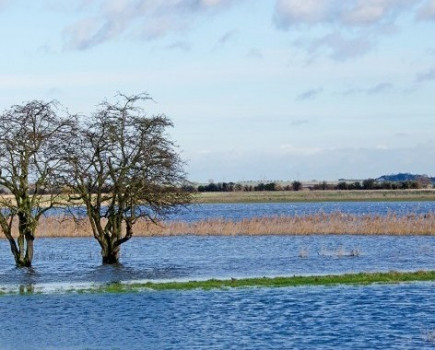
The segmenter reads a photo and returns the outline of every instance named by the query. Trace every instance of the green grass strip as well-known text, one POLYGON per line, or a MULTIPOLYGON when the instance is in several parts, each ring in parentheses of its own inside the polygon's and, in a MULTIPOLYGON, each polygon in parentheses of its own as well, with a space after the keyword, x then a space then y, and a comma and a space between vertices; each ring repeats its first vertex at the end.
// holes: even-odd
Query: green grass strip
MULTIPOLYGON (((236 288, 273 288, 307 286, 355 285, 386 284, 391 284, 412 282, 435 281, 435 271, 398 272, 393 270, 392 272, 376 273, 364 273, 333 275, 281 277, 270 278, 266 277, 260 278, 229 279, 223 280, 213 279, 202 281, 172 282, 119 283, 114 283, 102 285, 96 285, 88 288, 62 289, 56 292, 65 293, 127 293, 140 292, 148 290, 161 291, 178 291, 201 290, 226 290, 236 288)), ((42 291, 35 290, 32 286, 26 286, 15 291, 11 290, 0 290, 0 296, 11 295, 22 295, 47 294, 42 291)))
POLYGON ((310 286, 345 285, 367 285, 376 283, 385 284, 391 284, 405 282, 430 281, 435 281, 435 271, 419 271, 415 272, 397 272, 375 273, 366 273, 335 275, 313 276, 298 276, 288 277, 231 279, 225 280, 220 280, 214 279, 203 281, 173 282, 152 282, 128 284, 118 283, 100 286, 90 289, 81 292, 107 292, 111 293, 134 292, 145 290, 154 290, 158 291, 167 290, 194 290, 198 289, 202 290, 223 289, 239 288, 260 287, 274 288, 285 287, 310 286))

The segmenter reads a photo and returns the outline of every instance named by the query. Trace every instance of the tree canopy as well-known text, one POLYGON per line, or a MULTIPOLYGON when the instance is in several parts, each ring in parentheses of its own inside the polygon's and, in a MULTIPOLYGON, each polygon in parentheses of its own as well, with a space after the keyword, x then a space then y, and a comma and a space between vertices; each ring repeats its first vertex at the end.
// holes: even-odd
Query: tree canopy
POLYGON ((132 237, 134 224, 140 219, 153 221, 164 216, 181 205, 189 202, 190 195, 181 189, 185 181, 185 174, 182 168, 183 164, 176 150, 176 146, 166 134, 166 129, 172 126, 172 122, 164 115, 147 117, 140 104, 151 98, 146 94, 128 96, 119 94, 115 103, 106 101, 100 104, 97 111, 79 127, 77 135, 71 143, 67 156, 68 172, 64 174, 64 182, 70 188, 72 200, 78 200, 85 205, 94 236, 100 245, 103 263, 118 263, 120 246, 132 237))
POLYGON ((0 185, 8 195, 2 194, 0 198, 0 225, 2 230, 9 242, 17 266, 31 266, 33 257, 33 243, 39 218, 56 203, 60 191, 58 179, 64 165, 61 155, 71 137, 75 122, 74 118, 61 111, 61 106, 56 102, 47 102, 35 100, 21 105, 15 105, 0 115, 0 185), (18 237, 15 241, 12 233, 13 222, 18 218, 18 237), (62 112, 63 116, 58 116, 62 112))

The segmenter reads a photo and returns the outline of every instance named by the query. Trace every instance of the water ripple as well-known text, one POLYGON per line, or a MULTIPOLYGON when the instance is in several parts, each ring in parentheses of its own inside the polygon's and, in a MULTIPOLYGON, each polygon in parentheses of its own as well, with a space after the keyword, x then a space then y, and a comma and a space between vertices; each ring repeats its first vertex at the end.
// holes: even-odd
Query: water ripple
POLYGON ((432 283, 416 283, 395 286, 377 285, 365 287, 308 287, 269 289, 243 289, 224 291, 149 292, 115 295, 110 294, 92 295, 53 295, 20 297, 10 296, 0 298, 1 315, 17 315, 21 318, 19 328, 14 317, 2 317, 2 326, 0 330, 0 344, 2 349, 24 348, 29 349, 107 349, 193 349, 197 348, 218 349, 238 349, 242 348, 281 349, 285 348, 306 349, 383 349, 390 348, 413 349, 433 348, 431 332, 435 327, 435 296, 432 283))

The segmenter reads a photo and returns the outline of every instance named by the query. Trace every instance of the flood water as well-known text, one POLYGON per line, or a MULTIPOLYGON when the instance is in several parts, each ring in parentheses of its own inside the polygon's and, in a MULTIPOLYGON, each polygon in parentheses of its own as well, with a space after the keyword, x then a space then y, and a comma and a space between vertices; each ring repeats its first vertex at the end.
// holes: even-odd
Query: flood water
POLYGON ((15 268, 8 244, 5 240, 0 240, 0 285, 13 284, 25 285, 47 283, 88 282, 112 282, 150 279, 163 280, 176 280, 218 278, 226 278, 323 274, 371 271, 435 269, 435 236, 362 236, 340 235, 280 236, 217 236, 141 237, 135 237, 121 247, 121 266, 102 266, 98 243, 92 238, 43 238, 35 240, 35 252, 33 270, 15 268))
MULTIPOLYGON (((37 239, 33 270, 14 268, 8 244, 5 240, 0 240, 0 288, 33 288, 45 291, 43 295, 12 295, 0 297, 0 349, 229 349, 252 348, 341 349, 435 348, 435 283, 416 283, 392 285, 279 288, 247 288, 234 290, 145 292, 121 294, 73 294, 50 292, 60 285, 146 280, 179 280, 320 274, 372 271, 435 269, 435 236, 351 236, 347 235, 279 236, 198 237, 194 236, 145 238, 136 236, 122 247, 121 266, 101 266, 98 244, 91 238, 37 239)), ((379 203, 335 203, 329 208, 325 202, 314 208, 310 205, 256 204, 202 206, 202 215, 192 210, 181 215, 188 215, 188 220, 214 216, 229 218, 237 212, 273 215, 296 215, 313 212, 346 211, 360 214, 397 212, 399 216, 411 212, 431 212, 435 207, 434 202, 385 203, 386 207, 377 207, 379 203)))
POLYGON ((435 296, 433 284, 407 284, 403 285, 352 287, 307 287, 272 289, 246 289, 222 291, 195 291, 147 292, 115 295, 111 294, 87 295, 61 294, 24 296, 9 296, 0 298, 0 312, 2 321, 0 329, 0 344, 2 349, 331 349, 429 349, 434 347, 435 311, 435 296))
MULTIPOLYGON (((192 204, 186 208, 182 208, 176 213, 169 215, 168 220, 180 220, 188 222, 193 222, 201 220, 218 219, 222 218, 228 220, 232 220, 237 221, 249 218, 262 217, 306 215, 321 213, 330 213, 339 212, 357 215, 385 215, 389 213, 394 213, 398 215, 406 215, 411 213, 418 214, 435 213, 435 201, 411 202, 399 202, 310 202, 306 203, 302 202, 298 203, 238 203, 230 204, 226 203, 210 204, 192 204)), ((62 208, 57 208, 50 211, 47 215, 62 215, 69 212, 62 208)), ((84 215, 84 208, 75 208, 70 210, 78 215, 84 215)))

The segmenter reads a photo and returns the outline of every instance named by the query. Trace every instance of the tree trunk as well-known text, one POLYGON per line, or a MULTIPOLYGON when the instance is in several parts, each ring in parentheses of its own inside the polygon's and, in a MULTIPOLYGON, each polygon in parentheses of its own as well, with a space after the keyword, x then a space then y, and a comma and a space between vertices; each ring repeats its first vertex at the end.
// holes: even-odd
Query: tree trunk
POLYGON ((26 235, 26 244, 27 242, 25 258, 27 265, 25 266, 30 267, 31 265, 33 260, 34 246, 34 240, 33 236, 27 237, 26 235))
POLYGON ((33 258, 34 248, 34 234, 33 230, 36 229, 36 225, 31 225, 31 215, 26 215, 21 213, 18 215, 19 223, 19 235, 17 240, 18 246, 18 254, 15 258, 16 263, 17 267, 31 267, 33 258))
POLYGON ((119 254, 115 253, 111 253, 113 254, 104 255, 102 258, 102 264, 105 265, 115 265, 119 264, 119 254))
POLYGON ((18 267, 30 267, 32 266, 33 254, 33 237, 25 237, 20 235, 19 239, 18 237, 18 242, 19 250, 17 255, 14 255, 17 268, 18 267))
POLYGON ((4 233, 10 244, 10 248, 13 255, 17 267, 31 267, 33 256, 33 238, 29 241, 23 236, 19 236, 16 242, 12 235, 11 230, 5 230, 4 233))
POLYGON ((110 264, 119 264, 119 260, 120 246, 115 246, 110 240, 104 242, 104 245, 102 245, 101 253, 102 257, 102 263, 103 265, 110 264))

